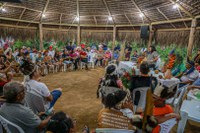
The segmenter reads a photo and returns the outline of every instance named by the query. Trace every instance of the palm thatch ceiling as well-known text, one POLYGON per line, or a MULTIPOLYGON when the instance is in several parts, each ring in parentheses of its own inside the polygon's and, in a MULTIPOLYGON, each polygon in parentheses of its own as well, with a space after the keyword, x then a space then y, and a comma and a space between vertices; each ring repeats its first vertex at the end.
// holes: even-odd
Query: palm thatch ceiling
POLYGON ((22 3, 16 3, 2 2, 0 5, 0 22, 2 23, 18 25, 23 25, 30 26, 35 24, 42 23, 48 25, 62 25, 75 26, 79 23, 84 26, 111 26, 115 25, 119 26, 136 26, 148 24, 159 24, 163 27, 172 28, 177 28, 190 27, 192 17, 193 18, 200 18, 200 0, 22 0, 22 3), (76 19, 79 18, 79 21, 76 19))

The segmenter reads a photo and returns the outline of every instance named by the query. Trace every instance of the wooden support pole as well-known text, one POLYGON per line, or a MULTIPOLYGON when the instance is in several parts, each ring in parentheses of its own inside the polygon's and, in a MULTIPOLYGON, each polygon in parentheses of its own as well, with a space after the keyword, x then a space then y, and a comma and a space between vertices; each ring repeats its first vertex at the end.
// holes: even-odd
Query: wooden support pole
POLYGON ((80 45, 81 41, 81 34, 80 23, 77 27, 77 46, 80 45))
POLYGON ((192 19, 191 29, 190 30, 189 42, 188 45, 187 54, 190 58, 192 55, 192 51, 194 42, 196 29, 197 23, 197 19, 192 19))
POLYGON ((43 48, 43 36, 42 23, 39 23, 39 31, 40 45, 40 49, 42 52, 43 48))
POLYGON ((116 39, 116 26, 114 26, 113 29, 113 39, 112 50, 114 51, 116 39))
POLYGON ((152 45, 153 36, 153 32, 152 25, 150 25, 149 28, 149 35, 148 48, 152 45))

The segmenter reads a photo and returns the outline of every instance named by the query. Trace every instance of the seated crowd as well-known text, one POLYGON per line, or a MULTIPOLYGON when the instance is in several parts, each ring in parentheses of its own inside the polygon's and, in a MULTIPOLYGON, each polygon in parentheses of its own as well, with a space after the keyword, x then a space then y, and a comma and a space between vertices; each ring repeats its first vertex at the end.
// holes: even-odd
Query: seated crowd
MULTIPOLYGON (((58 88, 50 91, 46 85, 40 81, 40 76, 46 75, 45 71, 49 72, 53 68, 57 68, 60 72, 65 66, 70 69, 71 65, 75 71, 84 64, 86 69, 88 69, 88 62, 92 61, 95 65, 106 66, 105 71, 105 75, 100 81, 96 96, 101 99, 103 108, 99 112, 97 121, 98 128, 109 128, 124 129, 138 131, 144 130, 148 132, 158 133, 161 129, 160 124, 174 118, 178 121, 180 118, 179 114, 175 113, 172 107, 165 102, 176 94, 176 84, 169 87, 159 84, 158 79, 150 74, 150 71, 154 70, 163 71, 165 78, 175 77, 180 79, 180 87, 189 84, 188 90, 195 88, 200 88, 199 66, 200 60, 200 51, 199 49, 198 54, 194 59, 194 61, 188 59, 186 65, 182 65, 182 61, 172 67, 166 62, 162 69, 159 69, 160 59, 155 47, 151 46, 149 51, 143 49, 140 56, 135 49, 133 56, 131 56, 132 49, 130 45, 126 45, 124 60, 129 61, 133 59, 133 61, 138 63, 140 74, 136 76, 134 68, 132 74, 130 77, 130 88, 125 88, 120 77, 124 76, 119 72, 117 64, 118 63, 120 47, 115 47, 113 54, 110 50, 102 45, 98 48, 92 47, 87 47, 84 45, 80 45, 80 47, 75 47, 69 44, 61 51, 50 46, 48 50, 43 51, 38 51, 34 48, 32 49, 24 47, 21 49, 16 49, 12 54, 12 49, 8 48, 7 50, 0 49, 0 62, 1 68, 0 72, 1 76, 1 89, 5 102, 0 108, 0 115, 23 129, 25 133, 36 133, 40 132, 57 133, 70 133, 75 132, 75 123, 71 117, 61 111, 55 113, 53 108, 56 102, 62 95, 62 89, 58 88), (16 74, 20 72, 25 76, 23 84, 12 80, 13 74, 16 74), (42 103, 35 98, 32 96, 40 96, 42 103), (110 60, 115 60, 115 64, 108 64, 110 60), (145 99, 143 96, 145 91, 145 99), (146 100, 147 96, 150 100, 146 100)), ((83 130, 84 133, 90 133, 89 129, 86 125, 83 130)), ((8 129, 12 132, 16 132, 16 128, 12 127, 8 129)), ((169 54, 169 58, 173 57, 174 52, 169 54)))

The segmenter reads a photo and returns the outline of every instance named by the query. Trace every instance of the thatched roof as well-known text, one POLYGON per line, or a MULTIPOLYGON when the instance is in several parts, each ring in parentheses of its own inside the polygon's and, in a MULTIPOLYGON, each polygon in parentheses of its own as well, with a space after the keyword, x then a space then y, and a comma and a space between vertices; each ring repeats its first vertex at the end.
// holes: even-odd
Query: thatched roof
POLYGON ((78 22, 76 18, 79 16, 80 20, 80 25, 85 26, 100 26, 104 27, 116 25, 116 26, 120 27, 137 26, 149 24, 151 23, 155 25, 159 28, 178 28, 191 27, 191 18, 200 18, 200 0, 23 0, 23 3, 2 3, 0 6, 0 23, 19 25, 26 26, 35 26, 42 21, 43 24, 50 25, 77 26, 78 22), (109 15, 112 19, 110 22, 108 19, 109 15), (179 6, 175 9, 174 5, 179 6), (3 8, 7 11, 2 11, 3 8), (140 17, 142 13, 143 17, 140 17))

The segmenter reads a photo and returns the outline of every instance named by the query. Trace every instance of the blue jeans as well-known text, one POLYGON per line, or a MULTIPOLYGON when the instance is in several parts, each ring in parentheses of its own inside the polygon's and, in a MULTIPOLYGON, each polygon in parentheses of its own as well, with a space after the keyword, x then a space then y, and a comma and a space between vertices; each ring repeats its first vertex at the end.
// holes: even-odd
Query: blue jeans
POLYGON ((58 99, 62 94, 62 92, 58 90, 53 90, 51 93, 52 97, 53 95, 53 100, 51 101, 49 109, 53 107, 58 99))

